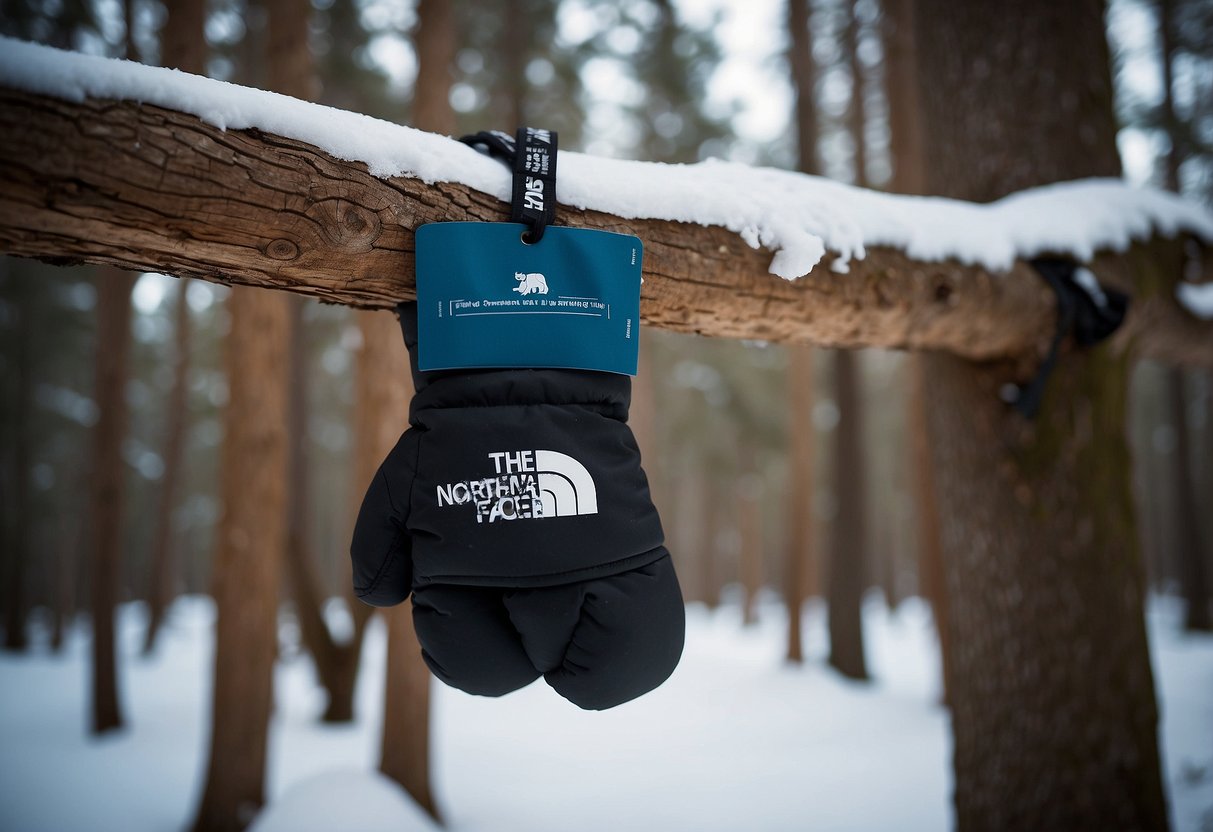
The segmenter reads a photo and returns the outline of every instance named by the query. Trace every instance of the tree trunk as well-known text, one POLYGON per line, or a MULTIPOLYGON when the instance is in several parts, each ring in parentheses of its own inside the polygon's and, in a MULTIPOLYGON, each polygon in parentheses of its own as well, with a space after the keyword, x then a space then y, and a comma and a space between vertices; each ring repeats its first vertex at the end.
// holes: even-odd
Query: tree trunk
POLYGON ((231 327, 226 344, 226 362, 230 391, 221 461, 221 494, 223 505, 213 569, 213 591, 217 608, 214 690, 209 761, 204 794, 194 825, 195 832, 234 832, 247 826, 264 802, 268 723, 272 707, 273 671, 277 648, 277 611, 282 559, 286 543, 287 420, 286 349, 289 322, 282 296, 263 291, 239 288, 230 295, 231 327))
POLYGON ((309 540, 308 508, 311 490, 311 480, 308 456, 308 396, 303 300, 292 298, 289 311, 290 322, 288 379, 290 400, 288 424, 289 448, 286 564, 302 641, 312 658, 318 680, 328 699, 321 721, 333 723, 351 722, 354 718, 354 696, 365 628, 371 609, 347 594, 346 600, 354 625, 351 637, 341 643, 334 637, 323 614, 326 599, 313 548, 309 540))
MULTIPOLYGON (((422 660, 412 621, 411 600, 383 612, 387 626, 387 665, 380 770, 403 787, 436 821, 441 817, 431 789, 429 735, 431 675, 422 660)), ((359 401, 364 410, 357 454, 361 467, 358 483, 369 483, 378 465, 398 439, 405 422, 412 390, 407 358, 397 322, 389 314, 358 313, 364 343, 359 365, 359 401)), ((414 122, 422 129, 446 133, 454 133, 455 119, 449 98, 456 39, 452 5, 438 0, 421 0, 418 7, 418 22, 414 38, 419 64, 414 96, 414 122)))
POLYGON ((1201 531, 1199 523, 1200 509, 1192 463, 1194 456, 1187 413, 1187 402, 1184 390, 1184 374, 1181 369, 1174 368, 1167 370, 1166 381, 1168 402, 1172 415, 1176 439, 1171 470, 1175 486, 1175 501, 1171 514, 1176 527, 1177 553, 1180 581, 1186 605, 1184 628, 1189 631, 1208 632, 1213 630, 1213 617, 1210 613, 1210 596, 1201 531))
MULTIPOLYGON (((1175 499, 1170 517, 1176 531, 1180 580, 1186 604, 1185 630, 1207 632, 1213 630, 1205 555, 1202 545, 1196 479, 1194 475, 1182 369, 1172 368, 1167 371, 1166 386, 1176 434, 1175 461, 1171 471, 1175 487, 1175 499)), ((1175 31, 1173 0, 1158 0, 1160 42, 1162 49, 1161 62, 1163 70, 1163 125, 1171 141, 1164 157, 1166 188, 1176 192, 1182 190, 1178 172, 1185 158, 1181 128, 1174 109, 1174 70, 1176 58, 1175 31)))
MULTIPOLYGON (((277 650, 278 609, 289 533, 290 477, 290 390, 291 310, 288 298, 264 292, 234 291, 228 301, 231 319, 226 358, 229 394, 221 461, 220 486, 223 507, 212 577, 213 593, 218 609, 211 741, 207 779, 193 832, 237 832, 248 825, 264 803, 269 719, 273 708, 273 679, 277 650)), ((241 74, 255 81, 262 77, 258 62, 263 56, 267 86, 306 94, 310 73, 306 36, 311 5, 303 0, 265 0, 267 40, 263 43, 250 26, 241 74)))
POLYGON ((851 93, 847 116, 848 128, 853 143, 853 183, 860 188, 868 188, 866 140, 866 86, 863 67, 860 59, 859 48, 861 21, 857 10, 858 0, 850 0, 848 11, 848 19, 845 31, 845 51, 851 82, 851 93))
MULTIPOLYGON (((430 780, 429 747, 429 724, 430 674, 422 659, 412 623, 412 609, 410 601, 383 611, 387 629, 387 665, 380 770, 403 787, 428 812, 437 819, 439 815, 430 780)), ((391 314, 380 312, 358 312, 363 344, 358 363, 359 406, 362 410, 356 453, 358 469, 356 482, 369 483, 380 463, 397 441, 407 419, 408 403, 412 394, 407 357, 397 322, 391 314)))
POLYGON ((28 649, 28 601, 26 593, 26 569, 30 556, 29 488, 30 484, 30 445, 29 428, 33 399, 33 323, 28 302, 15 304, 16 351, 13 359, 16 369, 16 388, 14 392, 12 432, 5 442, 10 446, 5 455, 10 461, 12 497, 3 501, 5 520, 2 530, 8 534, 4 551, 0 556, 4 569, 0 590, 3 594, 5 635, 2 649, 19 653, 28 649))
MULTIPOLYGON (((893 168, 890 189, 899 194, 925 194, 923 129, 917 80, 917 45, 913 16, 913 0, 887 0, 881 7, 884 18, 883 33, 886 57, 884 66, 886 95, 888 106, 890 154, 893 168)), ((946 706, 950 660, 947 601, 939 536, 939 513, 927 424, 922 354, 908 355, 909 389, 907 419, 916 521, 916 545, 920 594, 930 603, 940 652, 942 700, 946 706)))
POLYGON ((65 644, 76 618, 77 608, 77 588, 81 565, 80 551, 84 538, 85 524, 83 518, 78 516, 65 522, 65 527, 56 543, 56 554, 52 576, 52 616, 50 646, 52 652, 60 652, 65 644))
POLYGON ((422 661, 412 620, 411 600, 382 612, 386 622, 388 642, 386 696, 390 698, 385 704, 380 770, 403 787, 423 809, 436 820, 442 821, 433 795, 429 765, 430 674, 422 661))
POLYGON ((205 74, 208 49, 205 32, 207 0, 174 0, 165 4, 166 18, 161 33, 161 64, 193 74, 205 74))
MULTIPOLYGON (((449 135, 455 133, 456 119, 449 98, 456 47, 455 4, 441 0, 420 0, 417 12, 417 28, 414 43, 418 58, 418 73, 415 86, 413 105, 413 122, 419 129, 449 135)), ((510 133, 522 122, 505 127, 510 133)), ((520 14, 519 22, 526 16, 520 14)))
MULTIPOLYGON (((188 407, 188 382, 190 362, 190 314, 187 298, 189 279, 179 284, 175 316, 176 348, 173 385, 167 405, 164 462, 164 475, 161 483, 159 507, 152 546, 148 595, 149 603, 149 618, 143 649, 145 656, 153 651, 167 608, 176 594, 176 580, 179 563, 176 557, 173 525, 184 454, 188 407)), ((208 48, 205 35, 206 0, 177 0, 165 5, 166 17, 161 33, 161 64, 189 73, 204 74, 208 48)), ((130 1, 127 6, 129 21, 130 1)))
POLYGON ((151 553, 148 598, 149 617, 143 648, 144 655, 152 653, 169 604, 176 595, 177 562, 173 529, 184 455, 188 408, 191 326, 189 305, 187 301, 188 281, 182 281, 177 287, 175 318, 176 333, 173 383, 166 406, 166 432, 164 450, 164 470, 159 489, 159 505, 151 553))
POLYGON ((910 382, 908 429, 916 508, 916 537, 919 589, 921 595, 930 603, 940 655, 941 675, 941 700, 947 706, 951 658, 951 648, 948 606, 940 537, 939 509, 928 424, 923 357, 916 354, 909 357, 910 382))
POLYGON ((814 441, 815 435, 812 417, 813 403, 813 353, 810 348, 797 346, 788 348, 788 397, 789 401, 787 506, 786 512, 788 527, 785 561, 784 592, 788 616, 787 661, 794 663, 803 663, 803 640, 801 622, 801 611, 807 594, 812 557, 814 441))
POLYGON ((118 599, 123 547, 122 537, 126 467, 122 457, 122 446, 128 422, 128 412, 125 394, 128 372, 131 309, 130 298, 136 275, 110 268, 111 273, 98 275, 96 378, 94 399, 100 414, 93 432, 92 463, 90 481, 91 576, 90 587, 92 626, 92 732, 97 735, 123 726, 117 680, 115 633, 115 608, 118 599))
POLYGON ((818 146, 819 132, 816 97, 817 68, 813 53, 809 0, 788 0, 789 64, 795 101, 795 124, 797 132, 797 169, 805 173, 820 174, 820 159, 818 146))
POLYGON ((763 563, 764 545, 762 510, 762 496, 763 490, 761 477, 748 465, 741 469, 746 472, 739 479, 737 486, 738 520, 740 543, 739 570, 743 594, 742 622, 747 626, 757 623, 756 599, 762 585, 764 569, 763 563))
POLYGON ((862 416, 859 406, 858 371, 855 354, 841 350, 834 353, 835 400, 840 417, 835 432, 835 448, 832 457, 834 474, 833 478, 838 509, 832 528, 827 583, 829 638, 829 664, 849 679, 868 680, 862 628, 862 602, 867 570, 865 564, 867 532, 864 511, 865 487, 862 416))
MULTIPOLYGON (((938 492, 953 654, 950 688, 954 735, 955 797, 959 829, 1166 829, 1167 821, 1157 748, 1157 711, 1143 615, 1143 582, 1130 493, 1125 421, 1128 360, 1106 346, 1065 354, 1050 381, 1040 418, 1030 424, 999 400, 1003 385, 1022 380, 1011 364, 976 364, 945 355, 927 357, 926 390, 938 492)), ((1059 4, 1034 0, 1016 5, 918 0, 915 24, 924 41, 949 47, 919 51, 919 76, 924 105, 928 187, 931 192, 985 201, 1028 186, 1085 176, 1119 175, 1103 9, 1097 0, 1059 4)))
POLYGON ((884 0, 881 5, 883 24, 885 98, 887 102, 889 127, 889 153, 892 163, 891 191, 904 194, 923 194, 925 190, 923 163, 925 158, 922 133, 921 108, 917 78, 917 40, 914 27, 913 0, 884 0))
MULTIPOLYGON (((833 353, 835 400, 839 415, 833 456, 833 481, 838 510, 832 524, 827 579, 830 665, 849 678, 864 680, 868 679, 862 629, 862 602, 867 573, 866 479, 864 470, 862 397, 856 356, 850 351, 840 350, 833 353)), ((858 48, 860 22, 856 13, 855 2, 850 3, 845 48, 852 84, 847 124, 854 145, 853 161, 855 185, 866 188, 866 171, 864 83, 858 48)))
MULTIPOLYGON (((785 560, 784 592, 788 623, 786 660, 793 663, 803 663, 803 644, 801 612, 808 588, 812 556, 812 477, 814 460, 813 447, 815 435, 812 419, 813 397, 813 353, 807 346, 793 346, 788 348, 788 393, 789 399, 787 541, 785 560)), ((817 68, 813 53, 809 0, 788 0, 789 64, 795 101, 798 170, 812 174, 820 173, 819 136, 816 97, 817 68)))

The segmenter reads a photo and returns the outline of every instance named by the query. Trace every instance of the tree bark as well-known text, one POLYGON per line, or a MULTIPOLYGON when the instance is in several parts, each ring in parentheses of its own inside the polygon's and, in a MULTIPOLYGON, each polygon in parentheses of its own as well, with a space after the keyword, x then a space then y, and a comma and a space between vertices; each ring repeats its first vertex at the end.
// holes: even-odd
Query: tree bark
POLYGON ((427 813, 440 822, 441 817, 433 795, 430 773, 429 752, 430 696, 431 677, 421 658, 413 625, 411 601, 383 611, 387 627, 388 648, 386 696, 391 698, 385 703, 380 769, 384 774, 399 783, 427 813))
POLYGON ((1184 630, 1199 632, 1213 631, 1213 617, 1210 612, 1209 578, 1205 566, 1205 554, 1199 522, 1200 512, 1196 479, 1192 463, 1194 457, 1184 389, 1184 375, 1182 369, 1172 368, 1167 371, 1166 382, 1168 402, 1172 415, 1176 439, 1171 470, 1175 485, 1175 503, 1170 513, 1176 527, 1177 553, 1181 585, 1186 605, 1184 630))
POLYGON ((161 48, 161 64, 192 74, 205 74, 208 49, 205 33, 206 12, 207 6, 206 0, 174 0, 165 4, 166 16, 164 25, 160 34, 161 48))
MULTIPOLYGON (((839 419, 834 435, 833 482, 838 511, 831 526, 827 587, 829 635, 829 664, 850 679, 868 680, 862 628, 862 602, 867 573, 866 479, 864 469, 862 400, 856 356, 850 351, 838 350, 833 353, 835 398, 839 419)), ((853 0, 849 6, 845 50, 852 82, 848 127, 854 145, 853 160, 855 185, 866 188, 866 162, 864 80, 858 52, 860 23, 853 0)))
POLYGON ((3 502, 5 518, 3 529, 7 534, 5 550, 0 556, 4 569, 0 590, 3 594, 5 631, 3 649, 12 652, 22 652, 28 649, 28 600, 26 592, 26 569, 31 555, 29 541, 30 536, 29 505, 30 470, 30 447, 29 426, 33 400, 33 336, 34 326, 29 305, 17 303, 15 307, 16 350, 13 359, 16 369, 13 411, 12 434, 4 439, 9 447, 4 454, 11 466, 11 493, 3 502))
POLYGON ((819 174, 821 169, 818 145, 819 131, 816 97, 817 68, 812 49, 812 33, 810 29, 810 0, 788 0, 787 10, 788 14, 787 23, 790 43, 788 59, 795 102, 794 108, 797 137, 797 169, 804 173, 819 174))
MULTIPOLYGON (((751 465, 741 468, 744 472, 737 483, 738 525, 740 541, 739 572, 743 593, 742 625, 751 625, 757 623, 756 599, 763 582, 764 539, 762 513, 762 481, 751 465)), ((752 453, 746 453, 747 457, 752 460, 752 453)))
POLYGON ((288 313, 289 322, 288 379, 290 404, 287 428, 288 435, 287 530, 286 562, 295 609, 303 642, 312 658, 318 680, 325 691, 327 700, 321 721, 333 723, 349 722, 354 719, 354 695, 365 627, 369 616, 351 596, 347 598, 354 624, 351 638, 340 643, 333 635, 324 616, 325 592, 309 537, 309 507, 311 480, 308 453, 308 394, 305 335, 302 298, 290 298, 288 313))
POLYGON ((862 188, 868 188, 866 134, 866 87, 863 67, 859 52, 861 22, 857 8, 857 0, 850 0, 845 39, 845 51, 849 73, 851 78, 851 92, 847 118, 853 146, 853 183, 862 188))
MULTIPOLYGON (((223 282, 279 288, 353 306, 388 308, 413 296, 413 230, 423 223, 441 220, 505 220, 506 204, 462 186, 403 178, 376 179, 362 165, 334 159, 301 142, 254 131, 220 131, 188 115, 139 104, 92 100, 76 103, 0 89, 0 251, 60 262, 97 262, 223 282)), ((997 276, 956 262, 924 263, 876 246, 843 277, 824 264, 796 282, 783 281, 768 274, 769 252, 753 249, 728 229, 656 220, 633 220, 562 206, 562 223, 639 235, 646 243, 641 319, 660 328, 724 337, 809 342, 830 346, 936 349, 978 360, 1037 353, 1052 336, 1055 304, 1051 293, 1025 263, 997 276)), ((1168 271, 1156 291, 1144 295, 1135 284, 1142 268, 1184 263, 1184 240, 1156 240, 1095 259, 1099 276, 1137 295, 1122 336, 1141 355, 1213 367, 1213 326, 1181 311, 1169 292, 1181 271, 1168 271)), ((1213 257, 1200 265, 1213 280, 1213 257)))
MULTIPOLYGON (((922 112, 917 81, 917 40, 914 27, 913 0, 885 0, 882 7, 885 54, 884 70, 892 170, 890 191, 907 194, 925 194, 922 112)), ((920 594, 930 603, 940 653, 941 675, 941 699, 946 706, 951 653, 948 631, 948 612, 939 535, 939 511, 928 433, 922 355, 916 354, 908 357, 909 385, 907 421, 916 523, 916 548, 920 594)))
MULTIPOLYGON (((380 770, 403 787, 432 817, 440 818, 431 785, 429 754, 429 728, 430 674, 422 659, 412 623, 412 609, 410 601, 382 611, 387 627, 387 663, 380 770)), ((358 360, 358 401, 361 411, 355 456, 358 467, 355 481, 361 486, 370 482, 381 462, 394 445, 405 425, 412 391, 407 357, 398 324, 392 315, 384 312, 359 312, 359 324, 364 342, 358 360)))
MULTIPOLYGON (((1183 369, 1171 368, 1167 372, 1166 385, 1176 433, 1175 462, 1171 468, 1176 498, 1169 516, 1176 530, 1180 579, 1186 604, 1185 630, 1207 632, 1213 630, 1205 556, 1202 545, 1196 480, 1192 469, 1190 436, 1184 392, 1183 369)), ((1159 0, 1157 7, 1163 74, 1163 120, 1170 142, 1164 158, 1166 187, 1175 192, 1181 191, 1179 172, 1186 155, 1181 140, 1181 129, 1174 107, 1174 71, 1176 56, 1174 10, 1173 0, 1159 0)))
POLYGON ((127 429, 128 413, 125 392, 127 380, 131 314, 130 297, 136 278, 134 274, 111 269, 111 273, 98 276, 96 377, 94 398, 100 417, 94 428, 90 483, 91 574, 90 589, 92 624, 92 733, 99 734, 122 727, 123 719, 117 681, 115 634, 115 610, 119 589, 123 547, 122 537, 126 467, 122 458, 122 443, 127 429))
MULTIPOLYGON (((442 0, 419 0, 417 15, 418 25, 414 42, 418 57, 418 73, 415 86, 413 105, 413 121, 420 129, 451 136, 456 130, 456 119, 449 98, 456 45, 455 4, 442 0)), ((506 129, 511 131, 522 124, 509 124, 506 129)), ((517 19, 523 20, 525 16, 520 14, 517 19)))
MULTIPOLYGON (((788 348, 788 464, 789 468, 787 517, 788 529, 785 559, 784 593, 788 624, 786 661, 798 664, 803 662, 802 606, 807 595, 812 558, 812 490, 815 432, 812 419, 813 399, 813 352, 803 345, 788 348)), ((798 171, 811 174, 820 174, 819 127, 816 98, 817 66, 813 53, 810 0, 788 0, 789 64, 794 95, 798 171)))
POLYGON ((930 603, 940 655, 941 675, 941 701, 948 705, 948 681, 951 671, 951 646, 948 608, 940 534, 939 508, 928 423, 924 364, 922 355, 909 356, 910 386, 908 422, 917 521, 916 536, 919 589, 921 595, 930 603))
POLYGON ((164 470, 159 489, 159 504, 151 553, 148 592, 149 615, 143 650, 145 655, 152 653, 168 607, 177 592, 177 562, 173 529, 184 453, 188 411, 191 326, 190 312, 187 299, 188 281, 182 281, 177 287, 175 314, 175 346, 173 383, 166 406, 166 432, 163 456, 164 470))
MULTIPOLYGON (((412 599, 383 613, 387 627, 387 665, 380 770, 403 787, 431 816, 440 821, 440 814, 431 787, 429 741, 431 675, 422 660, 412 621, 412 599)), ((369 484, 380 462, 393 447, 405 422, 412 393, 411 376, 398 324, 389 314, 359 313, 363 344, 359 367, 359 401, 363 411, 357 456, 362 467, 357 482, 369 484)), ((438 0, 420 0, 415 41, 419 64, 414 96, 414 119, 421 129, 447 133, 454 132, 455 120, 449 97, 456 38, 452 5, 438 0)))
POLYGON ((903 194, 925 194, 923 132, 918 82, 916 78, 917 39, 914 27, 913 0, 884 0, 881 7, 883 25, 885 96, 887 102, 889 127, 889 153, 893 167, 889 190, 903 194))
MULTIPOLYGON (((221 461, 220 485, 223 507, 212 581, 217 609, 215 671, 211 742, 206 784, 194 832, 235 832, 246 827, 264 803, 269 720, 273 709, 273 675, 277 654, 278 608, 289 537, 292 490, 290 462, 290 423, 291 302, 284 294, 234 290, 228 301, 231 319, 226 358, 229 396, 221 461)), ((256 58, 265 57, 265 83, 286 93, 307 94, 310 75, 306 25, 312 7, 303 0, 266 0, 264 55, 256 47, 262 44, 250 32, 245 39, 251 49, 241 70, 246 78, 260 78, 256 58)))
MULTIPOLYGON (((160 490, 160 500, 152 546, 148 595, 149 603, 149 619, 143 649, 145 656, 153 651, 168 605, 175 596, 177 563, 172 532, 183 459, 188 408, 188 389, 190 334, 190 314, 187 299, 189 280, 179 284, 175 317, 176 347, 173 384, 167 404, 164 473, 160 490)), ((205 35, 206 0, 176 0, 165 5, 166 17, 161 33, 161 63, 193 74, 204 74, 207 50, 205 35)), ((127 6, 129 22, 130 2, 127 6)))
MULTIPOLYGON (((1069 353, 1058 363, 1039 418, 1030 424, 999 400, 999 390, 1016 376, 1004 363, 977 364, 941 354, 927 357, 926 393, 940 504, 948 508, 940 517, 953 652, 950 686, 954 733, 955 797, 959 829, 1165 829, 1168 823, 1157 749, 1157 710, 1143 616, 1143 579, 1134 525, 1125 424, 1128 360, 1106 345, 1069 353)), ((1099 0, 1060 4, 1031 0, 1009 11, 1004 3, 918 0, 915 23, 923 41, 949 47, 919 51, 919 80, 924 102, 928 189, 932 192, 981 201, 1044 182, 1119 173, 1107 48, 1099 0)))
POLYGON ((834 353, 835 379, 835 401, 839 414, 839 421, 834 433, 833 478, 838 509, 832 528, 827 581, 829 636, 829 664, 846 677, 859 680, 868 680, 862 628, 862 602, 867 570, 865 566, 867 530, 863 512, 865 488, 862 415, 858 404, 859 394, 858 373, 853 352, 841 350, 834 353))
POLYGON ((813 351, 807 347, 797 346, 788 349, 788 396, 790 417, 788 428, 788 476, 786 516, 789 526, 785 559, 784 593, 788 616, 787 661, 800 664, 804 659, 801 612, 807 594, 812 558, 812 516, 815 431, 812 418, 813 402, 813 351))
POLYGON ((289 321, 281 295, 239 287, 230 296, 231 327, 226 344, 226 362, 230 390, 221 460, 221 494, 223 507, 213 568, 213 592, 217 607, 215 669, 210 750, 205 789, 194 825, 196 832, 234 832, 247 826, 264 802, 268 722, 272 708, 273 669, 277 651, 277 610, 283 554, 286 543, 287 422, 286 349, 289 321))

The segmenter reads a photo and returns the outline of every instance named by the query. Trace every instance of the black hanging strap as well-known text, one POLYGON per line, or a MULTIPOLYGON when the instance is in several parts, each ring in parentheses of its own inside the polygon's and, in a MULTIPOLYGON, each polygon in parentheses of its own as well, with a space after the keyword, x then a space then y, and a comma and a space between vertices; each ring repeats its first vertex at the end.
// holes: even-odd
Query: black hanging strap
POLYGON ((1057 362, 1060 345, 1068 334, 1073 334, 1075 342, 1081 346, 1091 346, 1108 337, 1121 325, 1127 311, 1129 299, 1124 293, 1103 287, 1091 280, 1080 281, 1075 274, 1083 267, 1073 261, 1056 258, 1039 258, 1029 262, 1055 292, 1058 304, 1057 327, 1048 352, 1032 381, 1019 388, 1019 394, 1014 403, 1017 410, 1028 419, 1034 418, 1038 413, 1047 381, 1057 362))
POLYGON ((513 173, 513 185, 511 205, 511 221, 531 226, 526 241, 534 244, 541 240, 546 226, 554 222, 556 205, 555 191, 556 181, 557 132, 522 126, 513 138, 502 131, 484 131, 463 137, 459 140, 509 164, 513 173))

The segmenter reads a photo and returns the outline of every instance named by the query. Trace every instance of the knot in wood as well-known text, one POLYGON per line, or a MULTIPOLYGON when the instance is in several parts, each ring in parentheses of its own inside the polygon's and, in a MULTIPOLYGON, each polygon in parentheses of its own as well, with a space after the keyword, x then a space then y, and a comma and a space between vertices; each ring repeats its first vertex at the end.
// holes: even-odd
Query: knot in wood
POLYGON ((328 199, 314 203, 307 211, 309 217, 318 221, 327 241, 333 246, 350 253, 363 253, 371 250, 379 236, 382 228, 381 221, 375 212, 353 202, 342 199, 328 199))
POLYGON ((281 261, 287 261, 296 259, 300 253, 299 246, 294 242, 288 239, 280 238, 272 241, 266 248, 266 253, 270 258, 281 261))

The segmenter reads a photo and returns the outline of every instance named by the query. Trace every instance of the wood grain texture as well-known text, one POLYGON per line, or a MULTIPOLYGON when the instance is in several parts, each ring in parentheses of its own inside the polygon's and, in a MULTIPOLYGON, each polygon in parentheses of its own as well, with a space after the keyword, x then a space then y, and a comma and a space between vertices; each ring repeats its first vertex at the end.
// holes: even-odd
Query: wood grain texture
MULTIPOLYGON (((358 308, 387 308, 414 295, 414 229, 428 221, 506 220, 508 206, 492 197, 457 184, 370 176, 365 165, 337 160, 307 143, 255 131, 221 131, 190 115, 136 103, 99 100, 68 102, 0 88, 0 251, 58 262, 91 262, 225 283, 279 288, 358 308)), ((1055 305, 1048 289, 1023 262, 1002 275, 952 262, 920 263, 893 249, 874 249, 847 274, 834 273, 826 263, 792 283, 768 274, 771 251, 752 249, 728 229, 657 220, 634 220, 561 206, 560 223, 638 235, 646 242, 642 319, 659 328, 723 337, 813 343, 828 346, 942 350, 975 360, 1038 355, 1052 334, 1055 305)), ((1183 241, 1154 240, 1123 255, 1101 257, 1110 278, 1139 295, 1123 339, 1147 356, 1213 367, 1213 327, 1180 310, 1160 284, 1143 296, 1135 264, 1162 259, 1183 267, 1183 241)), ((1202 272, 1213 272, 1206 256, 1202 272)))

